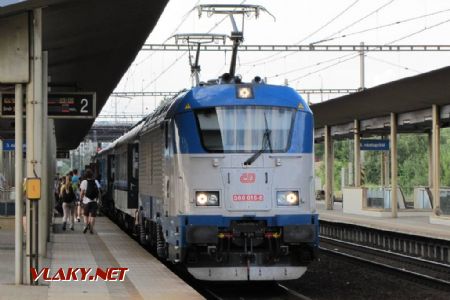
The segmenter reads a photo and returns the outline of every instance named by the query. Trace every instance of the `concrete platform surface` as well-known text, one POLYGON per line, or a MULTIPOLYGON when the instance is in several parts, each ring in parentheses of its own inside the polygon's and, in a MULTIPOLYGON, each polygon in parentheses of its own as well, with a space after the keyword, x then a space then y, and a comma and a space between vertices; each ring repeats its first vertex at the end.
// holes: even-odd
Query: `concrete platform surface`
POLYGON ((103 268, 130 268, 123 281, 108 282, 101 279, 94 281, 67 281, 51 282, 40 280, 41 285, 37 287, 23 286, 16 286, 12 284, 14 279, 14 248, 10 246, 13 241, 13 231, 5 232, 0 231, 8 245, 0 240, 0 300, 9 299, 19 300, 23 299, 82 300, 95 299, 201 299, 204 298, 168 269, 149 253, 106 218, 98 218, 94 234, 82 233, 82 223, 77 223, 74 231, 68 230, 64 232, 60 230, 53 234, 49 249, 49 259, 50 275, 54 275, 60 267, 64 270, 70 268, 103 268))
MULTIPOLYGON (((398 218, 386 217, 375 217, 353 214, 343 213, 342 208, 342 203, 334 203, 333 210, 326 210, 325 205, 323 201, 317 201, 317 207, 319 215, 319 219, 325 221, 343 223, 395 232, 427 237, 450 241, 450 227, 443 225, 429 224, 430 216, 427 215, 419 216, 413 214, 409 215, 407 211, 402 211, 398 218)), ((432 215, 431 211, 428 215, 432 215)))

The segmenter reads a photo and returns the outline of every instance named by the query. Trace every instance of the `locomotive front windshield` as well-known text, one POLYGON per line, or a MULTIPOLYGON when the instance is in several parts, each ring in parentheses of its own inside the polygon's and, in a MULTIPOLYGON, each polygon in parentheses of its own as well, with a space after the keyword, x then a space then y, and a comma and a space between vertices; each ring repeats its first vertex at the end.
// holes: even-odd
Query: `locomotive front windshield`
POLYGON ((265 151, 270 152, 286 152, 289 147, 292 127, 296 110, 291 108, 277 107, 253 106, 231 106, 227 107, 215 107, 196 111, 196 115, 203 145, 208 152, 224 153, 265 151))

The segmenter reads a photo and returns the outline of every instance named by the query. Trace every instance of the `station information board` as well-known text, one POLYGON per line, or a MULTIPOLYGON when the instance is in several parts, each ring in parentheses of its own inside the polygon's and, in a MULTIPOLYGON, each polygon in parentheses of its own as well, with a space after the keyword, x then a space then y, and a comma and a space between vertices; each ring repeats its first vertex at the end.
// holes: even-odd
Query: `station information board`
MULTIPOLYGON (((15 146, 16 148, 15 141, 16 140, 12 140, 8 139, 6 140, 2 140, 3 147, 3 151, 15 151, 15 146)), ((27 145, 23 144, 23 151, 26 151, 26 146, 27 145)))
POLYGON ((57 150, 56 157, 58 159, 70 159, 70 151, 68 150, 57 150))
POLYGON ((389 145, 389 140, 369 139, 365 139, 360 141, 360 150, 367 151, 388 151, 390 146, 389 145))
MULTIPOLYGON (((96 118, 96 94, 93 92, 72 92, 70 93, 66 92, 64 93, 48 93, 48 115, 50 118, 59 119, 86 118, 96 118)), ((15 113, 15 95, 11 93, 2 93, 0 98, 1 104, 0 116, 5 117, 14 117, 15 113)), ((25 113, 25 106, 24 108, 24 115, 25 113)))

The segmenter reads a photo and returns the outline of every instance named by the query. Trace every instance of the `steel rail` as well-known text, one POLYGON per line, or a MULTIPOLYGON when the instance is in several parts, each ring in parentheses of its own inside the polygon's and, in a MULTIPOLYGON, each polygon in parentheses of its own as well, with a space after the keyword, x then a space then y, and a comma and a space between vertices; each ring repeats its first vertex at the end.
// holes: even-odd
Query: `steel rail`
POLYGON ((359 244, 346 241, 344 241, 332 238, 323 236, 319 236, 321 240, 327 240, 355 247, 362 248, 391 255, 413 260, 424 263, 431 264, 442 267, 446 267, 450 268, 450 264, 446 264, 434 261, 424 259, 419 257, 411 256, 400 253, 395 252, 377 248, 359 244))
MULTIPOLYGON (((337 255, 342 256, 380 267, 401 273, 427 280, 438 284, 445 285, 447 288, 450 287, 450 281, 414 271, 401 267, 396 267, 387 263, 376 261, 356 255, 354 255, 341 251, 334 249, 330 249, 319 245, 319 249, 322 251, 331 253, 337 255)), ((342 244, 353 247, 356 249, 360 248, 361 249, 370 250, 366 247, 360 247, 363 245, 356 244, 350 245, 353 243, 347 244, 342 242, 342 244)), ((379 251, 380 249, 373 248, 372 250, 378 252, 395 256, 396 253, 391 252, 387 251, 379 251)), ((415 257, 404 256, 402 258, 413 259, 415 257)), ((338 239, 331 242, 333 242, 337 244, 341 243, 338 239)), ((367 254, 359 250, 362 253, 367 254)), ((430 263, 427 260, 426 263, 430 263)), ((358 251, 357 249, 353 251, 358 251)), ((380 256, 379 258, 384 258, 380 256)))
POLYGON ((300 293, 285 286, 279 283, 277 283, 278 286, 283 289, 287 292, 296 297, 305 300, 312 300, 312 299, 300 293))

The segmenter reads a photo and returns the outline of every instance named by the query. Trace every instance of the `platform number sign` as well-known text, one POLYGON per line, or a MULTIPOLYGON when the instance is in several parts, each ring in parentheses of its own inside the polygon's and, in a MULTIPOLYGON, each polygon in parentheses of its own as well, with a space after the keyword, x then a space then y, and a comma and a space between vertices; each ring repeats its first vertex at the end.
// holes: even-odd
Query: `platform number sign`
MULTIPOLYGON (((96 93, 92 92, 65 92, 63 93, 48 93, 48 114, 49 118, 58 119, 87 118, 96 118, 96 93)), ((0 117, 14 117, 15 113, 15 96, 11 93, 3 93, 5 94, 0 94, 1 106, 0 117)), ((26 110, 24 106, 24 115, 26 110)))
POLYGON ((87 108, 88 107, 89 101, 88 102, 87 98, 82 98, 81 100, 81 104, 82 106, 80 110, 80 113, 87 113, 89 112, 87 108))
POLYGON ((51 93, 48 97, 48 113, 50 117, 57 118, 95 118, 95 103, 96 105, 95 93, 51 93))

